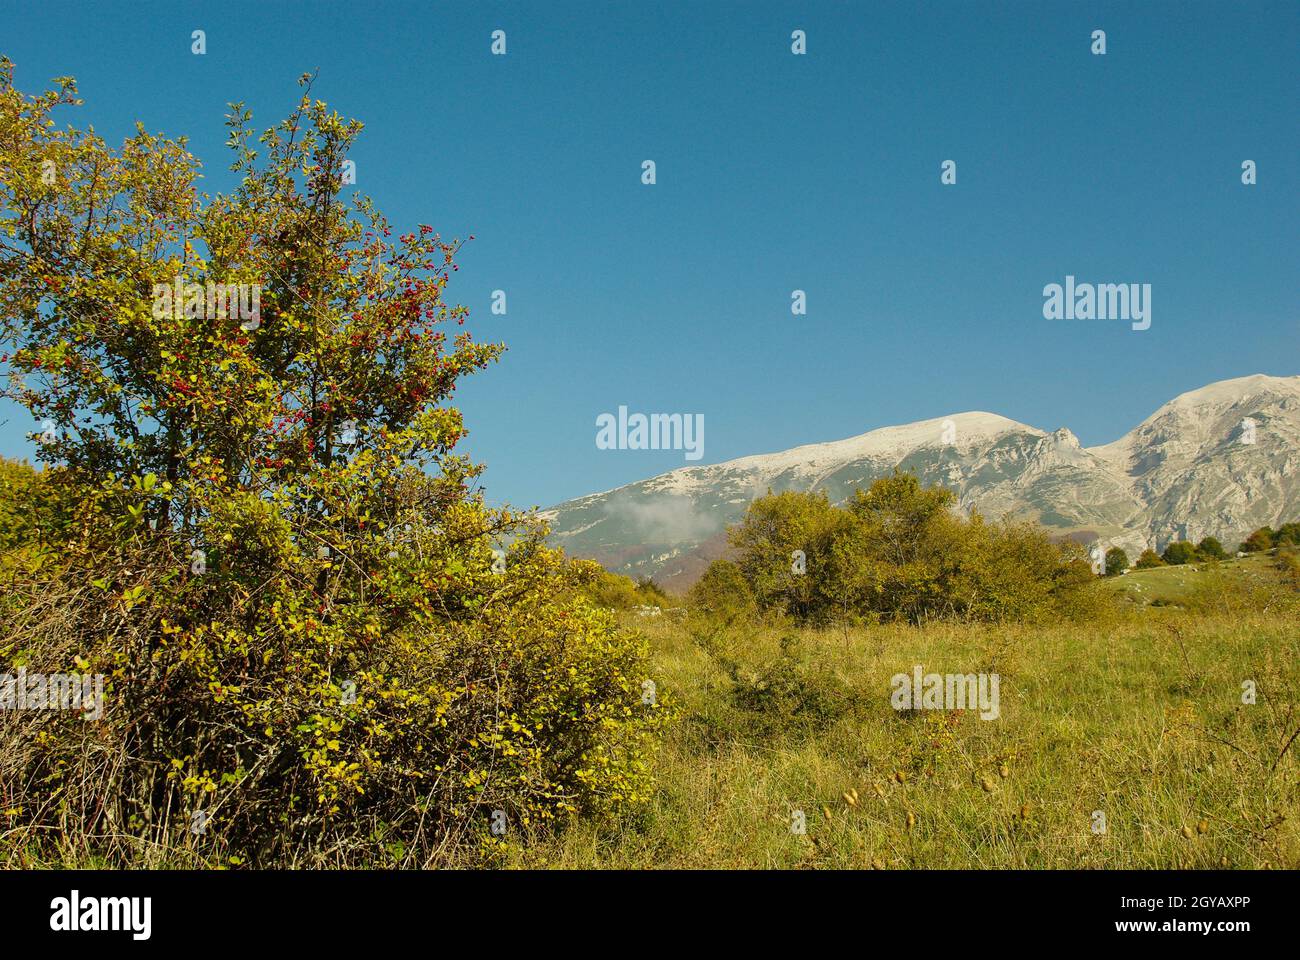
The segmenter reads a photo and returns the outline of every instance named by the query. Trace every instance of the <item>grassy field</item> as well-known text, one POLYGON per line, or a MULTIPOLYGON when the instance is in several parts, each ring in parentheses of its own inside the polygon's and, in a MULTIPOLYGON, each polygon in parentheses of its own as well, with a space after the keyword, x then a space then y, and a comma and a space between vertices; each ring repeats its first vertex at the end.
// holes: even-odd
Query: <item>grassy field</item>
MULTIPOLYGON (((492 862, 513 867, 658 869, 663 868, 1018 868, 1297 869, 1300 858, 1300 593, 1282 581, 1267 556, 1204 567, 1158 568, 1100 581, 1091 588, 1114 600, 1095 621, 1036 626, 938 623, 815 629, 768 623, 711 631, 687 616, 623 614, 627 628, 643 632, 651 645, 656 695, 677 713, 657 754, 658 788, 648 806, 619 822, 580 820, 553 836, 510 846, 492 862), (998 674, 1000 716, 986 721, 975 711, 896 711, 890 703, 891 677, 919 666, 927 673, 998 674), (1254 703, 1242 702, 1245 682, 1254 684, 1254 703)), ((52 859, 28 850, 23 865, 99 866, 70 840, 52 859)), ((194 866, 180 851, 143 851, 140 865, 194 866)))
POLYGON ((1219 586, 1230 589, 1266 588, 1276 582, 1273 553, 1257 553, 1216 563, 1194 563, 1129 571, 1123 575, 1105 579, 1102 584, 1121 598, 1139 605, 1180 605, 1208 586, 1214 586, 1216 580, 1220 581, 1219 586))
POLYGON ((669 617, 628 620, 651 637, 660 692, 676 701, 681 717, 659 755, 660 794, 648 810, 632 822, 578 825, 552 841, 516 854, 513 863, 530 866, 653 868, 1295 868, 1300 865, 1300 744, 1287 748, 1300 723, 1300 639, 1293 596, 1270 575, 1267 559, 1255 558, 1206 572, 1183 567, 1141 571, 1097 586, 1132 600, 1101 622, 1040 627, 936 624, 819 631, 754 627, 710 640, 669 617), (1001 716, 987 722, 974 712, 897 712, 890 706, 890 677, 918 665, 938 673, 996 672, 1000 677, 1001 716), (1254 681, 1257 702, 1243 704, 1244 681, 1254 681), (807 832, 791 832, 801 810, 807 832))

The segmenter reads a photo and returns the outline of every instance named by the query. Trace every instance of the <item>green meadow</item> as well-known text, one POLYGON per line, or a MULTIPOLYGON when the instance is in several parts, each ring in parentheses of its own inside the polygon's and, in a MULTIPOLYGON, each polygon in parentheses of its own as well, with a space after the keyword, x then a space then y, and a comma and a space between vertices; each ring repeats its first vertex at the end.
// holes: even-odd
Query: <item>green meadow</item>
POLYGON ((649 636, 660 689, 681 712, 657 756, 658 792, 644 814, 617 824, 578 823, 546 843, 516 850, 511 863, 530 866, 644 868, 1124 868, 1259 869, 1300 867, 1296 731, 1300 724, 1300 643, 1294 598, 1263 555, 1210 567, 1165 567, 1102 580, 1095 589, 1120 596, 1119 608, 1094 622, 1043 626, 940 623, 835 629, 756 627, 704 642, 681 617, 629 618, 627 624, 649 636), (895 711, 890 704, 890 678, 919 666, 938 673, 999 673, 1000 717, 987 722, 975 711, 895 711))

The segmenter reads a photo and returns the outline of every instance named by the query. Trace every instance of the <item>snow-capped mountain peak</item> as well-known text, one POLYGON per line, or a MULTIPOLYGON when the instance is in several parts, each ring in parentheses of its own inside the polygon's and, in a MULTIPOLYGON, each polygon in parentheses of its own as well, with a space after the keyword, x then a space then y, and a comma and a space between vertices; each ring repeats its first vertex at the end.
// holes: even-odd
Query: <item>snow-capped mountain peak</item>
POLYGON ((552 539, 576 555, 591 556, 624 573, 655 576, 670 585, 685 586, 724 548, 724 528, 740 519, 751 500, 769 491, 821 489, 836 502, 896 468, 914 470, 923 481, 955 489, 963 506, 994 518, 1005 515, 1033 519, 1066 535, 1123 546, 1131 552, 1179 538, 1214 535, 1230 545, 1257 527, 1300 517, 1300 378, 1257 375, 1213 383, 1175 397, 1123 437, 1109 444, 1085 449, 1066 426, 1051 433, 989 412, 971 411, 875 429, 843 440, 811 444, 711 465, 684 467, 649 479, 561 504, 542 513, 552 524, 552 539))

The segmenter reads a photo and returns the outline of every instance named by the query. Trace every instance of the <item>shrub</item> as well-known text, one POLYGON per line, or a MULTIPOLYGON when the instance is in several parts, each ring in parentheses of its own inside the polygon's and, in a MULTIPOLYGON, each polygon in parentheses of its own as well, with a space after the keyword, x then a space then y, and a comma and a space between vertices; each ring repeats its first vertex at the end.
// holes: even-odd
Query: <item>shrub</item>
POLYGON ((73 508, 76 498, 75 491, 53 479, 56 471, 36 471, 25 462, 17 462, 0 458, 0 551, 21 547, 34 549, 53 544, 66 535, 73 515, 73 508))
MULTIPOLYGON (((0 659, 49 673, 81 668, 108 675, 107 710, 95 724, 73 716, 15 713, 4 717, 4 782, 30 785, 17 799, 24 827, 96 838, 122 827, 128 835, 174 848, 191 846, 202 861, 376 863, 388 859, 375 831, 403 848, 402 863, 428 864, 440 845, 469 856, 494 842, 487 828, 492 811, 503 810, 516 838, 572 815, 610 813, 647 799, 650 737, 664 719, 663 705, 642 703, 645 651, 640 640, 616 631, 609 615, 554 588, 577 585, 559 555, 540 546, 540 531, 527 532, 511 545, 505 575, 492 573, 493 555, 473 532, 485 517, 472 505, 444 514, 440 531, 414 524, 395 554, 381 530, 322 561, 295 548, 275 514, 240 504, 221 519, 251 546, 210 557, 209 574, 187 577, 170 546, 139 535, 120 545, 111 537, 69 545, 57 572, 10 579, 3 587, 21 610, 7 615, 0 659), (354 562, 370 574, 365 585, 332 577, 354 562), (207 816, 207 834, 194 838, 184 830, 198 810, 207 816), (324 572, 331 582, 323 593, 303 588, 324 572)), ((129 847, 100 851, 129 857, 129 847)))
POLYGON ((976 514, 964 525, 968 540, 957 575, 950 582, 952 612, 965 619, 990 621, 1042 619, 1052 612, 1063 613, 1067 607, 1075 614, 1086 609, 1076 603, 1078 596, 1094 579, 1082 547, 1070 541, 1054 543, 1043 528, 1031 523, 1005 521, 988 525, 976 514))
POLYGON ((746 622, 756 616, 757 606, 753 593, 740 567, 732 561, 722 559, 712 562, 699 581, 694 584, 688 593, 687 602, 692 613, 700 614, 725 626, 740 622, 746 622))
POLYGON ((1208 561, 1214 561, 1227 559, 1228 555, 1219 540, 1212 536, 1207 536, 1196 545, 1195 552, 1198 558, 1208 561))
POLYGON ((588 564, 583 574, 585 578, 582 592, 594 604, 600 607, 623 611, 645 606, 671 607, 673 600, 649 577, 635 582, 628 577, 613 573, 590 561, 574 561, 579 565, 588 564))
POLYGON ((1171 565, 1181 565, 1191 562, 1195 562, 1198 558, 1196 547, 1188 541, 1178 541, 1168 545, 1162 555, 1164 562, 1171 565))
POLYGON ((1122 548, 1114 547, 1107 551, 1105 558, 1105 575, 1109 577, 1117 576, 1127 570, 1130 565, 1127 554, 1122 548))
POLYGON ((1300 522, 1288 522, 1280 527, 1277 531, 1274 537, 1274 545, 1280 547, 1285 545, 1296 547, 1300 547, 1300 522))
POLYGON ((1153 550, 1148 548, 1141 553, 1138 560, 1135 565, 1135 569, 1148 569, 1166 565, 1165 560, 1153 550))
POLYGON ((5 785, 6 845, 23 850, 60 836, 96 861, 123 865, 158 847, 199 863, 423 865, 485 854, 506 841, 489 830, 495 816, 514 840, 578 813, 615 813, 647 799, 652 742, 667 713, 658 697, 645 697, 645 645, 581 595, 592 571, 543 546, 544 528, 471 492, 480 469, 454 452, 466 429, 450 398, 459 379, 492 363, 504 348, 445 328, 462 325, 467 312, 443 299, 459 247, 423 227, 397 237, 367 199, 341 202, 343 159, 360 129, 305 93, 291 117, 254 140, 247 111, 235 104, 228 122, 239 187, 216 199, 197 193, 197 163, 181 142, 137 131, 118 151, 49 115, 77 103, 72 81, 39 98, 12 89, 12 65, 0 59, 0 213, 11 241, 0 246, 0 330, 12 376, 8 395, 51 426, 40 476, 5 468, 7 548, 0 567, 0 665, 106 675, 106 709, 98 720, 42 711, 0 713, 0 782, 5 785), (205 314, 201 295, 178 310, 158 309, 157 290, 210 281, 260 285, 259 323, 205 314), (56 159, 55 182, 42 178, 43 158, 56 159))
POLYGON ((915 622, 935 616, 985 620, 1034 618, 1090 581, 1088 566, 1077 544, 1054 544, 1043 530, 1031 524, 1005 522, 990 524, 977 515, 965 520, 953 513, 954 494, 939 487, 924 488, 913 474, 896 473, 859 492, 842 508, 831 506, 824 494, 788 492, 757 499, 731 537, 740 559, 713 567, 720 581, 708 589, 712 592, 725 583, 729 593, 741 594, 740 578, 757 609, 815 622, 891 619, 915 622), (794 551, 801 551, 800 562, 791 562, 794 551))
POLYGON ((1251 553, 1271 550, 1274 545, 1274 533, 1271 527, 1266 526, 1255 530, 1240 546, 1240 551, 1244 553, 1251 553))
POLYGON ((1300 589, 1300 554, 1288 547, 1279 550, 1275 563, 1276 567, 1283 575, 1286 582, 1296 589, 1300 589))
POLYGON ((860 707, 864 698, 860 692, 853 689, 839 673, 822 663, 811 663, 801 654, 798 634, 784 634, 779 641, 779 653, 776 659, 753 668, 725 659, 721 665, 732 681, 731 698, 736 707, 756 715, 748 726, 749 733, 767 736, 822 730, 837 720, 860 707))
POLYGON ((645 604, 657 605, 663 608, 671 607, 675 601, 652 577, 644 576, 636 579, 636 591, 645 604))

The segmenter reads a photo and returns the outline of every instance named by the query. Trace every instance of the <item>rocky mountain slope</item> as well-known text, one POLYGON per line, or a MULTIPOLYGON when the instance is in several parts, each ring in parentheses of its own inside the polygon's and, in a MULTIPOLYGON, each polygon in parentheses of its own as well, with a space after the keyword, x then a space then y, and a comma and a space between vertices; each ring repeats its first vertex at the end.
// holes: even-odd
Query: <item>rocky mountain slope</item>
POLYGON ((824 489, 835 502, 897 467, 957 491, 961 506, 992 518, 1006 515, 1035 520, 1065 536, 1123 546, 1133 558, 1147 545, 1160 549, 1170 540, 1217 535, 1230 549, 1257 526, 1300 518, 1300 377, 1255 376, 1219 382, 1176 397, 1120 440, 1086 449, 1067 428, 1047 432, 991 413, 971 412, 875 430, 860 436, 712 465, 686 467, 643 481, 569 501, 543 512, 552 525, 552 540, 572 554, 597 559, 611 569, 633 576, 651 575, 671 589, 687 587, 726 546, 725 527, 738 521, 752 499, 769 491, 824 489))

